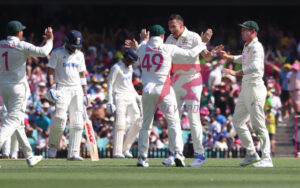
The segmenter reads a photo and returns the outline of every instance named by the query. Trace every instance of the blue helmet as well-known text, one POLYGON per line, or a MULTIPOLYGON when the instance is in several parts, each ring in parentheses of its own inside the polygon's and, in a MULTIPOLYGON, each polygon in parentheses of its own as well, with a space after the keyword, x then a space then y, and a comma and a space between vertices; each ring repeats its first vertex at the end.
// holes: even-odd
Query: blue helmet
POLYGON ((126 57, 127 57, 132 60, 135 61, 137 61, 138 57, 136 53, 131 49, 126 49, 123 56, 126 57))
POLYGON ((80 31, 76 30, 73 30, 69 31, 66 35, 65 42, 78 49, 81 49, 82 47, 82 35, 80 31))

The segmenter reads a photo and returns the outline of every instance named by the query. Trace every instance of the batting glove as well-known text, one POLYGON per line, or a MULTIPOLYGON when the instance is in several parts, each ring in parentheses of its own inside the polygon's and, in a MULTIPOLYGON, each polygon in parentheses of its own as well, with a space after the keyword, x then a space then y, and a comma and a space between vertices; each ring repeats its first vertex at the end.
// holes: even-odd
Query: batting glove
POLYGON ((83 102, 86 107, 89 107, 91 103, 90 97, 85 91, 83 98, 83 102))
POLYGON ((114 114, 114 113, 116 109, 115 105, 111 103, 108 103, 106 107, 106 112, 109 114, 114 114))
POLYGON ((60 97, 57 92, 54 88, 56 87, 52 86, 48 89, 50 90, 47 92, 45 96, 48 101, 49 99, 49 101, 54 103, 58 101, 59 97, 60 97))

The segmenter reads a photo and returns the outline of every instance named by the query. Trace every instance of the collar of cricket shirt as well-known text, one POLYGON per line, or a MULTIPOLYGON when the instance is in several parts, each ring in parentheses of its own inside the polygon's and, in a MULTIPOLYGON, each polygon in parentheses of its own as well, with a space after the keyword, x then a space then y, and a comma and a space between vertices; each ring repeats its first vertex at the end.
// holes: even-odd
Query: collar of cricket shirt
POLYGON ((19 38, 18 38, 14 36, 7 36, 7 40, 20 41, 19 38))
POLYGON ((153 36, 155 37, 151 37, 149 42, 150 46, 152 44, 158 44, 163 43, 163 39, 159 36, 153 36))
POLYGON ((187 27, 185 27, 183 32, 179 38, 177 38, 183 41, 181 42, 185 42, 187 39, 188 31, 187 27))
POLYGON ((75 50, 71 55, 67 49, 65 43, 62 47, 64 48, 66 53, 70 56, 75 55, 73 54, 78 54, 76 53, 80 50, 76 49, 75 50))
POLYGON ((258 38, 257 37, 255 38, 247 45, 245 43, 245 47, 251 47, 254 43, 258 41, 258 38))

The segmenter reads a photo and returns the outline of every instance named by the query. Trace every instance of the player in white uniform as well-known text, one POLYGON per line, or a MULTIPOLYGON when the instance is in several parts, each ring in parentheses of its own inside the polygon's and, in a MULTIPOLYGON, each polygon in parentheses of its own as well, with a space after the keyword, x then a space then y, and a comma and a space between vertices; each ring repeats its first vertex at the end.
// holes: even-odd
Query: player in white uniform
MULTIPOLYGON (((80 155, 80 147, 82 136, 82 131, 84 126, 83 117, 84 98, 86 95, 86 79, 84 74, 86 70, 84 54, 79 50, 82 46, 82 36, 80 32, 76 30, 72 30, 66 34, 65 41, 65 45, 54 50, 51 54, 48 66, 49 83, 53 86, 55 80, 56 85, 56 90, 52 87, 47 94, 49 100, 55 101, 56 110, 51 122, 50 128, 48 158, 55 158, 63 132, 64 131, 67 119, 67 112, 69 112, 70 124, 70 135, 68 156, 68 160, 82 161, 84 159, 80 155)), ((84 105, 88 105, 86 101, 84 105)))
POLYGON ((53 46, 53 37, 52 28, 47 28, 45 31, 46 44, 42 47, 37 47, 29 43, 22 41, 23 35, 23 31, 26 27, 22 25, 19 21, 10 21, 7 26, 7 39, 0 41, 0 69, 1 67, 0 76, 0 94, 8 113, 3 117, 3 123, 0 129, 0 150, 2 147, 3 143, 15 133, 24 153, 29 166, 33 166, 42 160, 43 156, 33 156, 31 147, 25 133, 24 118, 27 102, 30 92, 27 80, 26 79, 26 61, 28 56, 31 55, 41 57, 47 56, 50 52, 53 46))
POLYGON ((246 166, 252 164, 256 167, 273 167, 272 160, 270 154, 270 142, 268 132, 265 123, 265 118, 264 107, 267 94, 267 91, 263 81, 264 69, 264 50, 262 44, 258 41, 257 34, 259 28, 256 22, 252 21, 247 21, 240 25, 242 28, 241 35, 242 33, 242 38, 246 43, 243 50, 242 55, 235 56, 229 55, 226 52, 222 51, 218 53, 221 57, 242 64, 242 70, 238 71, 234 71, 229 69, 223 69, 223 73, 228 73, 235 76, 243 76, 242 83, 242 89, 234 111, 233 119, 232 123, 241 140, 243 145, 247 150, 247 154, 245 160, 240 163, 241 166, 246 166), (259 139, 261 144, 262 160, 261 160, 256 152, 250 132, 246 125, 246 121, 249 121, 249 116, 255 133, 259 139))
MULTIPOLYGON (((197 56, 195 57, 190 57, 184 62, 180 59, 176 59, 176 58, 172 60, 173 65, 172 70, 173 74, 173 78, 178 78, 173 85, 174 90, 176 94, 176 99, 178 106, 180 110, 179 114, 182 115, 182 106, 185 102, 186 109, 190 123, 192 140, 193 144, 194 154, 194 161, 188 166, 195 167, 201 167, 205 162, 205 151, 202 143, 203 137, 202 127, 200 117, 200 102, 202 90, 202 79, 200 71, 201 70, 200 66, 199 57, 197 56), (190 84, 192 86, 187 86, 190 84)), ((175 14, 170 16, 168 24, 171 35, 167 39, 165 43, 168 44, 173 44, 183 49, 191 49, 196 46, 204 42, 208 42, 212 35, 211 29, 208 29, 206 33, 201 35, 201 37, 196 33, 188 30, 184 25, 184 20, 179 14, 175 14)), ((171 152, 169 158, 165 159, 163 162, 164 165, 174 165, 174 153, 171 152)), ((210 61, 214 58, 208 50, 204 50, 200 53, 206 60, 210 61)))
POLYGON ((138 47, 137 52, 140 59, 142 70, 142 81, 144 86, 142 98, 143 110, 143 123, 139 135, 138 143, 139 157, 137 166, 149 167, 147 158, 149 143, 149 135, 152 127, 153 119, 156 107, 160 107, 164 114, 168 122, 168 134, 170 143, 169 148, 171 152, 175 153, 175 160, 176 166, 185 166, 183 154, 183 145, 180 122, 178 110, 174 91, 170 84, 170 72, 173 59, 180 59, 184 62, 187 57, 195 57, 206 48, 205 44, 200 44, 191 50, 185 50, 173 45, 165 44, 163 43, 165 30, 159 25, 155 25, 150 28, 150 39, 147 44, 144 42, 138 47))
POLYGON ((108 102, 106 110, 110 115, 116 111, 115 118, 113 140, 113 158, 123 158, 125 157, 132 158, 132 155, 129 151, 131 146, 136 139, 137 136, 141 127, 142 119, 141 108, 141 98, 136 91, 132 83, 132 76, 133 72, 132 65, 137 59, 137 55, 131 49, 127 49, 124 54, 124 59, 119 62, 112 67, 109 76, 107 92, 107 96, 108 102), (126 114, 129 116, 132 123, 127 132, 124 140, 126 121, 126 114))

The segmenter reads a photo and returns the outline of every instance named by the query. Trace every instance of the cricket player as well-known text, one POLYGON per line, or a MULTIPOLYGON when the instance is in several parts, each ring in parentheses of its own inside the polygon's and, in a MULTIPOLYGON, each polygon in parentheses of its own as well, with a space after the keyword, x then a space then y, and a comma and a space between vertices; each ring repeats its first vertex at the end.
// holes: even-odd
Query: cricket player
MULTIPOLYGON (((202 142, 203 138, 202 127, 200 117, 200 102, 202 90, 202 79, 200 71, 201 70, 200 66, 199 57, 188 57, 184 63, 181 59, 176 58, 172 59, 173 67, 172 65, 173 78, 179 78, 174 82, 173 87, 176 95, 176 99, 178 106, 180 117, 182 114, 182 105, 185 104, 186 109, 190 123, 192 140, 193 144, 194 154, 194 158, 193 162, 188 166, 193 167, 201 167, 205 162, 205 151, 202 142)), ((170 34, 165 43, 168 44, 173 44, 183 49, 191 49, 196 46, 202 43, 207 43, 210 39, 212 35, 212 30, 208 29, 204 34, 202 32, 201 37, 196 33, 188 30, 184 25, 184 21, 182 17, 178 14, 174 14, 170 16, 168 23, 171 34, 170 34)), ((205 49, 200 54, 208 61, 212 61, 214 54, 205 49)), ((163 162, 164 165, 175 165, 174 158, 174 153, 170 152, 169 158, 165 159, 163 162)), ((171 145, 173 144, 171 139, 169 143, 171 145)))
POLYGON ((142 80, 144 87, 142 96, 143 112, 143 123, 139 135, 138 143, 139 157, 137 166, 149 167, 147 158, 149 143, 149 136, 153 121, 154 114, 157 106, 161 108, 168 122, 168 131, 169 141, 174 144, 169 146, 171 152, 175 154, 175 159, 176 166, 185 166, 183 153, 183 145, 180 122, 178 110, 174 91, 170 84, 170 72, 173 59, 178 59, 185 61, 187 57, 195 57, 199 55, 199 53, 206 49, 205 43, 200 44, 191 50, 185 50, 173 45, 163 43, 165 30, 161 25, 155 25, 150 28, 150 39, 147 43, 143 42, 137 49, 137 53, 140 59, 142 71, 142 80))
POLYGON ((52 118, 50 128, 48 158, 55 158, 57 153, 62 135, 63 131, 64 131, 67 119, 67 112, 69 112, 70 124, 70 137, 68 155, 67 159, 69 160, 82 161, 83 159, 80 155, 80 146, 82 137, 82 133, 84 125, 83 116, 83 107, 88 105, 86 90, 86 86, 87 82, 84 74, 86 70, 84 54, 80 50, 82 47, 82 36, 80 32, 76 30, 71 30, 66 34, 64 46, 61 47, 54 50, 51 54, 48 66, 48 74, 49 82, 52 86, 47 95, 47 98, 51 101, 55 102, 56 111, 52 118), (56 82, 56 90, 53 86, 56 82))
POLYGON ((218 55, 231 61, 242 64, 242 70, 238 71, 227 69, 223 69, 222 72, 230 74, 234 76, 243 76, 242 83, 242 89, 235 108, 232 123, 241 140, 243 145, 247 150, 247 154, 245 160, 240 163, 241 166, 246 166, 252 164, 256 167, 273 167, 272 160, 270 154, 270 142, 268 132, 265 123, 264 107, 267 94, 267 91, 263 81, 264 69, 264 50, 262 44, 258 41, 257 34, 259 27, 255 21, 247 21, 239 25, 243 28, 241 30, 242 40, 246 41, 242 54, 237 56, 228 55, 225 51, 220 51, 218 55), (259 139, 261 144, 262 157, 261 161, 256 151, 253 142, 250 132, 246 126, 249 116, 255 133, 259 139))
POLYGON ((28 83, 26 79, 26 62, 29 55, 44 57, 48 55, 52 49, 53 45, 53 35, 51 27, 46 28, 44 37, 46 41, 45 45, 42 47, 37 47, 29 43, 22 41, 23 35, 23 31, 26 27, 22 25, 22 23, 14 20, 9 22, 7 25, 7 39, 0 41, 0 65, 1 69, 0 74, 0 93, 4 106, 6 107, 7 113, 3 118, 3 122, 0 128, 0 150, 2 147, 3 143, 15 133, 18 140, 21 146, 29 166, 34 166, 42 160, 43 156, 33 156, 32 150, 25 133, 24 119, 24 115, 26 108, 28 98, 30 94, 28 83))
POLYGON ((132 155, 129 151, 131 146, 136 139, 141 127, 142 120, 141 105, 141 98, 136 91, 132 83, 132 77, 133 71, 132 64, 137 60, 137 56, 133 50, 127 49, 124 54, 124 59, 114 65, 111 69, 109 76, 108 82, 107 97, 108 102, 106 110, 108 114, 112 114, 116 111, 115 117, 113 139, 113 158, 123 158, 125 157, 132 158, 132 155), (129 116, 132 123, 127 132, 124 140, 126 121, 126 114, 129 116))

